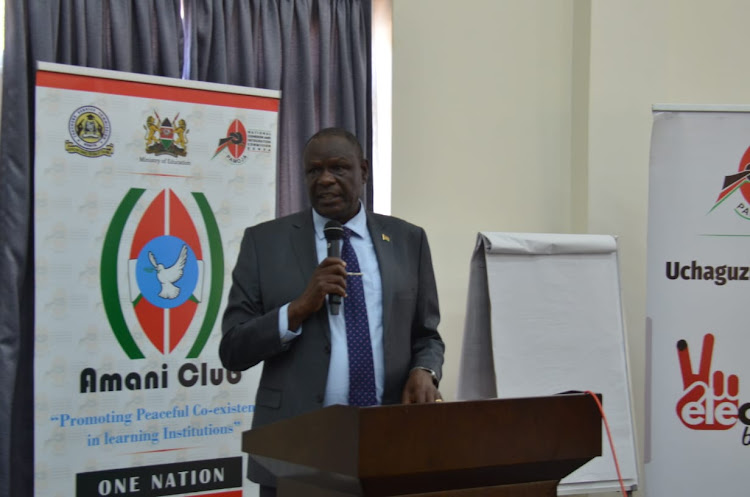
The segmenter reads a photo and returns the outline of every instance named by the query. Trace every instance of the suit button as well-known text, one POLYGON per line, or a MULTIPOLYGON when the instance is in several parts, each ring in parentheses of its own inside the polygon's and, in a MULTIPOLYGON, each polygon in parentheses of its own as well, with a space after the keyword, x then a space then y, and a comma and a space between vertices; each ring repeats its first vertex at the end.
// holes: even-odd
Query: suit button
POLYGON ((322 394, 318 394, 316 397, 317 402, 322 404, 324 400, 324 396, 322 394))
POLYGON ((331 351, 331 347, 329 343, 328 345, 325 346, 325 353, 330 355, 331 351))

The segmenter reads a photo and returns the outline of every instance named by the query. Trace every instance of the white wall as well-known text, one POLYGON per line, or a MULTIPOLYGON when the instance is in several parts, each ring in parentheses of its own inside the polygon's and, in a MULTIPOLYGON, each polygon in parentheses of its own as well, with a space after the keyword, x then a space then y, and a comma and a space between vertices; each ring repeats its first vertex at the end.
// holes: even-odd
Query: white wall
POLYGON ((443 388, 446 397, 454 399, 466 301, 469 262, 477 231, 583 232, 618 234, 621 250, 621 270, 638 438, 641 450, 644 444, 645 326, 645 272, 648 172, 652 103, 750 103, 749 29, 750 2, 739 0, 415 0, 393 0, 393 214, 424 226, 431 241, 443 316, 442 329, 448 347, 443 388))
POLYGON ((454 397, 466 302, 469 261, 478 231, 566 231, 570 230, 571 96, 571 2, 526 1, 500 2, 493 0, 458 2, 443 0, 395 0, 394 5, 393 160, 392 213, 425 227, 432 248, 441 301, 442 327, 448 349, 443 387, 448 398, 454 397))

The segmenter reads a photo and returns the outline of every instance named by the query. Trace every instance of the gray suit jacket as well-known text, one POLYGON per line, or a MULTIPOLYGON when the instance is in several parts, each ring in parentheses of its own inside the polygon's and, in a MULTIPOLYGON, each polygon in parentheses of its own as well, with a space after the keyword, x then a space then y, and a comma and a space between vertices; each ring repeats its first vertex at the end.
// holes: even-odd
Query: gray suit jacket
MULTIPOLYGON (((264 366, 256 398, 253 428, 322 407, 331 352, 327 305, 303 323, 301 335, 284 346, 280 340, 278 326, 278 308, 302 295, 317 264, 312 211, 308 210, 248 228, 245 232, 233 276, 233 281, 223 319, 220 355, 224 367, 231 370, 245 370, 263 361, 264 366)), ((367 223, 379 264, 383 292, 384 404, 400 403, 404 385, 412 368, 418 366, 429 368, 441 376, 444 346, 437 329, 439 318, 438 298, 428 243, 423 229, 399 219, 367 212, 367 223)))

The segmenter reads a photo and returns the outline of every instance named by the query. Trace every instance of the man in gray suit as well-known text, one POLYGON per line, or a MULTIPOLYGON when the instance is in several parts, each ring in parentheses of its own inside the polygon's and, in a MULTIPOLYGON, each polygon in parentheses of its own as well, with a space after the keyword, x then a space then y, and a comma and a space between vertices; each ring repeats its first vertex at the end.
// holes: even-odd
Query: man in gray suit
MULTIPOLYGON (((441 401, 438 385, 443 361, 444 345, 437 330, 439 319, 438 298, 428 243, 423 229, 393 217, 366 212, 359 198, 370 172, 357 139, 345 130, 330 127, 313 135, 304 150, 304 172, 312 209, 247 228, 243 239, 224 316, 220 356, 227 370, 245 370, 263 361, 263 370, 256 398, 253 428, 333 404, 346 404, 351 397, 349 360, 353 354, 347 352, 347 327, 343 313, 331 313, 326 303, 336 294, 347 305, 347 278, 361 278, 366 302, 374 381, 374 404, 417 403, 441 401), (328 257, 323 228, 329 220, 339 221, 347 232, 361 270, 353 275, 340 257, 328 257)), ((262 485, 275 485, 269 474, 251 463, 248 476, 262 485)), ((274 495, 262 487, 261 495, 274 495)))

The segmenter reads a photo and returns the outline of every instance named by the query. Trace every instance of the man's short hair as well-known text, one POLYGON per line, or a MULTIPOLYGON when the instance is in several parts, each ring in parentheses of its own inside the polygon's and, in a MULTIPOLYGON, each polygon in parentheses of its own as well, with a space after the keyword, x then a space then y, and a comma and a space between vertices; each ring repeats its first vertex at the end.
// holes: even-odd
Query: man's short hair
POLYGON ((364 159, 364 156, 362 147, 355 135, 343 128, 335 127, 328 127, 320 130, 310 137, 306 143, 304 149, 306 150, 310 143, 317 139, 327 137, 340 137, 345 139, 354 146, 358 154, 359 159, 364 159))

